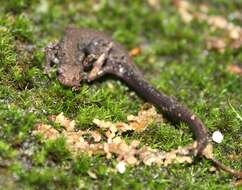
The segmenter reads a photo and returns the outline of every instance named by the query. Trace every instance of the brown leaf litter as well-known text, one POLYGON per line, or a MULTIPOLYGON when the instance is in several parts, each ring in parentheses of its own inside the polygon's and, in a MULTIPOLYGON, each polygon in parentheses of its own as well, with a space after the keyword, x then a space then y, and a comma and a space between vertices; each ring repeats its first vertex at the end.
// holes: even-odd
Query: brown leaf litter
MULTIPOLYGON (((72 151, 75 156, 81 153, 88 153, 90 156, 98 154, 105 155, 107 159, 116 158, 118 162, 116 169, 119 173, 124 173, 126 165, 134 166, 142 163, 149 166, 154 164, 166 166, 176 163, 193 163, 193 154, 197 146, 197 142, 195 141, 191 144, 184 147, 179 147, 169 152, 162 151, 157 149, 153 149, 148 146, 141 146, 139 140, 133 140, 128 144, 122 137, 122 133, 129 131, 139 132, 145 130, 148 125, 155 121, 161 121, 161 116, 156 111, 153 106, 148 109, 142 109, 137 116, 131 115, 127 117, 128 123, 121 122, 111 123, 113 122, 96 119, 92 121, 101 129, 102 133, 97 130, 78 130, 75 128, 76 122, 66 117, 61 113, 56 116, 53 115, 48 117, 49 120, 64 127, 62 130, 57 130, 51 125, 41 123, 37 125, 35 129, 32 133, 35 135, 39 134, 42 135, 44 141, 49 140, 54 140, 60 137, 65 137, 67 146, 72 151), (91 138, 86 138, 87 135, 91 138)), ((242 173, 225 166, 214 158, 213 153, 213 147, 210 142, 203 151, 203 156, 210 160, 220 168, 236 176, 242 177, 242 173)), ((95 178, 95 177, 90 170, 89 175, 95 178)))
POLYGON ((227 67, 227 71, 230 73, 235 74, 242 76, 242 67, 239 66, 234 64, 232 64, 227 67))
POLYGON ((147 0, 148 5, 154 9, 156 10, 160 10, 161 8, 161 1, 159 0, 147 0))
POLYGON ((185 23, 189 23, 194 20, 205 22, 210 26, 211 30, 212 31, 219 30, 223 31, 223 32, 222 36, 216 37, 209 37, 206 44, 207 44, 207 48, 210 49, 216 50, 222 53, 224 52, 224 49, 228 47, 233 49, 237 49, 241 47, 242 45, 242 29, 241 27, 230 22, 224 17, 219 15, 208 15, 208 6, 204 4, 200 4, 200 6, 196 6, 193 4, 187 1, 183 0, 173 0, 173 3, 176 7, 181 17, 181 18, 185 23))
POLYGON ((156 120, 161 121, 161 116, 156 111, 154 107, 147 109, 142 109, 137 116, 131 115, 127 116, 127 123, 121 122, 111 123, 113 122, 96 119, 92 120, 97 126, 103 130, 103 134, 96 130, 91 131, 87 130, 75 130, 76 122, 66 117, 61 113, 56 116, 50 116, 48 119, 63 126, 63 130, 61 131, 56 130, 53 126, 45 124, 38 124, 33 132, 34 135, 39 134, 43 136, 43 140, 54 140, 62 136, 65 137, 67 145, 74 154, 78 154, 82 152, 88 153, 90 155, 101 154, 105 155, 109 159, 113 156, 115 156, 118 162, 123 162, 128 165, 138 165, 142 163, 149 165, 155 164, 167 166, 173 163, 192 163, 192 158, 188 153, 196 147, 196 142, 186 147, 176 149, 169 152, 166 152, 151 148, 148 146, 140 146, 140 141, 134 139, 128 144, 122 137, 122 133, 128 131, 139 132, 145 130, 147 126, 156 120), (86 140, 84 135, 91 135, 91 140, 86 140))
POLYGON ((223 53, 225 51, 226 45, 225 41, 223 39, 215 37, 209 37, 211 38, 207 38, 206 43, 206 47, 209 49, 217 50, 218 52, 223 53))

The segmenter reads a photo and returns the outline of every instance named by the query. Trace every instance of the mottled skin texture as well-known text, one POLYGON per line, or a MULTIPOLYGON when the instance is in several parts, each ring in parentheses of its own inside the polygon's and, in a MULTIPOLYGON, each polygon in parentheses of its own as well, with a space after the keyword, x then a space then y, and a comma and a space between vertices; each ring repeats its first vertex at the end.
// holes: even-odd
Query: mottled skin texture
POLYGON ((196 138, 198 146, 194 152, 194 155, 201 155, 208 142, 208 136, 207 131, 200 119, 196 116, 187 108, 178 102, 175 98, 168 96, 157 90, 146 81, 140 72, 133 63, 132 60, 125 49, 119 44, 114 41, 107 35, 103 33, 89 29, 85 29, 67 28, 63 38, 59 43, 46 47, 46 62, 47 60, 46 72, 48 73, 50 68, 53 64, 57 64, 57 75, 58 79, 63 85, 78 88, 81 82, 90 82, 101 77, 106 74, 114 75, 123 81, 129 86, 140 96, 157 107, 172 121, 181 121, 187 123, 191 128, 196 138))

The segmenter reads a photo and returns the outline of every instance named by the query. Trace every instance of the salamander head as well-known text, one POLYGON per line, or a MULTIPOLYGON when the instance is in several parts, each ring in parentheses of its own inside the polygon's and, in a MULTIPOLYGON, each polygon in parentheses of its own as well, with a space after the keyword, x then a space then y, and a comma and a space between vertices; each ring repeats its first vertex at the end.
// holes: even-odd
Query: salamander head
POLYGON ((71 87, 76 87, 80 86, 80 82, 85 79, 85 73, 83 72, 83 68, 82 64, 79 63, 83 61, 84 60, 82 60, 84 56, 82 52, 79 52, 77 56, 76 54, 76 50, 67 46, 70 44, 65 44, 63 40, 61 43, 58 43, 50 45, 45 48, 45 55, 47 64, 46 64, 45 68, 45 72, 46 74, 50 74, 51 70, 52 70, 53 66, 56 66, 56 70, 57 78, 61 84, 71 87))

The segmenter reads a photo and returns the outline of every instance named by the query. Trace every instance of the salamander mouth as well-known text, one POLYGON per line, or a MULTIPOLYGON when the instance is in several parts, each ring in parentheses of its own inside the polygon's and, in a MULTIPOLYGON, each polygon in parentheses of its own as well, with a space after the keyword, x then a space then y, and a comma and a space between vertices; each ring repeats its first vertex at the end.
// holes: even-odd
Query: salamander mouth
POLYGON ((61 84, 63 84, 65 86, 72 87, 76 87, 80 86, 80 82, 83 80, 83 76, 82 76, 80 71, 75 69, 79 69, 78 68, 74 68, 69 71, 68 72, 67 68, 59 67, 57 70, 57 78, 61 84))
POLYGON ((72 77, 73 78, 68 78, 62 75, 59 75, 58 78, 58 80, 62 85, 70 87, 76 87, 80 86, 80 81, 82 81, 78 78, 72 77))

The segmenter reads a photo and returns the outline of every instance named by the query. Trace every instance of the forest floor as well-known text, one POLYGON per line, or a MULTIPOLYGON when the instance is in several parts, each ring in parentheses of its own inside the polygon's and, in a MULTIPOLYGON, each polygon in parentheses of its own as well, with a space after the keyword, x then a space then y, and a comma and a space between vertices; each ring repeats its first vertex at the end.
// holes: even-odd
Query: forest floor
MULTIPOLYGON (((235 187, 236 179, 232 176, 222 171, 213 168, 213 164, 204 158, 195 159, 192 164, 173 164, 166 167, 154 165, 150 166, 143 164, 136 166, 127 166, 125 172, 121 174, 115 170, 117 162, 115 155, 108 159, 102 155, 89 156, 83 152, 75 156, 68 147, 65 139, 47 140, 43 141, 32 133, 38 123, 49 123, 48 116, 63 113, 67 117, 75 120, 77 129, 87 130, 94 129, 93 118, 114 122, 118 121, 127 122, 127 115, 136 115, 145 101, 136 94, 123 83, 111 78, 106 78, 91 85, 82 84, 78 91, 64 87, 57 81, 55 76, 48 78, 43 72, 45 62, 43 49, 51 42, 59 40, 67 26, 86 27, 108 32, 129 51, 133 50, 134 63, 142 70, 146 79, 158 89, 176 98, 196 113, 205 124, 211 134, 218 129, 224 136, 223 142, 219 144, 214 144, 214 155, 222 162, 236 169, 241 169, 242 157, 242 28, 242 1, 238 0, 189 1, 173 1, 165 0, 160 3, 156 0, 138 1, 100 1, 56 0, 52 1, 48 0, 35 1, 25 0, 10 0, 1 3, 0 12, 0 169, 0 189, 140 189, 240 189, 235 187)), ((192 142, 193 138, 188 126, 182 123, 172 124, 168 119, 161 123, 153 122, 141 133, 131 132, 126 133, 122 136, 127 143, 135 139, 140 141, 142 145, 146 145, 159 150, 169 151, 192 142)))

